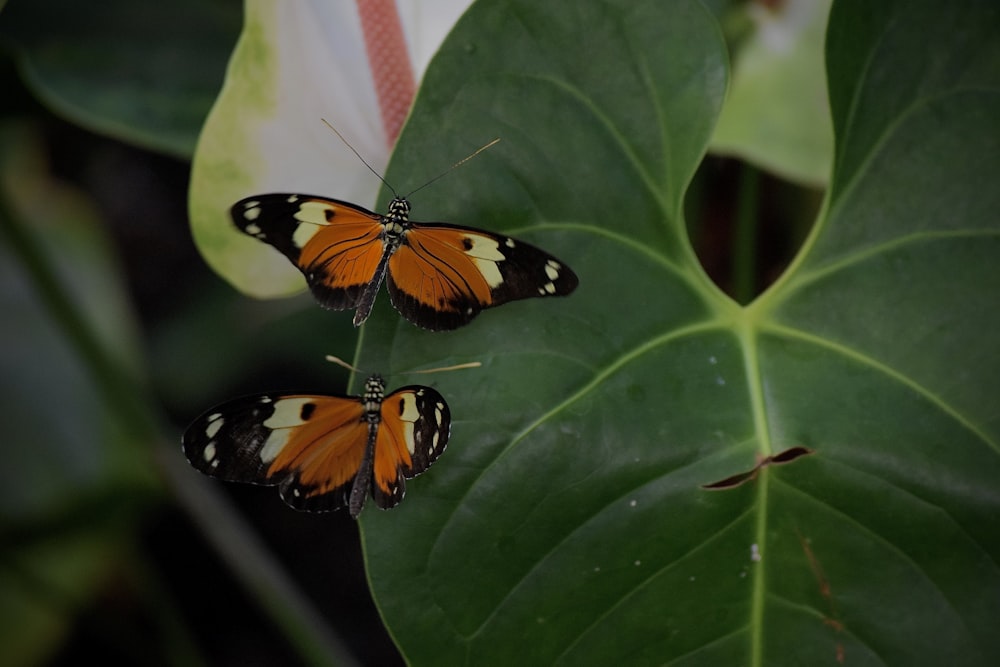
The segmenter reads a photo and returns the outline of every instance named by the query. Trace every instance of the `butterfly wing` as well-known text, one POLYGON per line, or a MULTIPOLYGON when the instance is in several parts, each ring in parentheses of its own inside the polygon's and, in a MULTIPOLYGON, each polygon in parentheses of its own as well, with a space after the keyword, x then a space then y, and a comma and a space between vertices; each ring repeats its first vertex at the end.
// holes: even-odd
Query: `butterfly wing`
POLYGON ((182 437, 183 450, 190 463, 203 473, 223 480, 278 486, 283 500, 295 509, 311 511, 331 511, 346 504, 355 477, 361 464, 368 438, 368 424, 363 420, 364 406, 358 398, 302 394, 276 394, 246 397, 227 402, 205 413, 191 424, 182 437))
POLYGON ((502 235, 455 225, 411 223, 403 242, 388 261, 388 287, 392 303, 402 315, 419 326, 432 330, 449 330, 468 324, 481 310, 515 300, 531 297, 568 295, 577 287, 578 279, 571 269, 553 256, 529 244, 502 235))
POLYGON ((372 492, 376 503, 382 509, 394 508, 402 499, 405 492, 405 479, 411 478, 425 471, 444 451, 450 435, 450 411, 443 397, 431 387, 413 385, 401 388, 388 395, 383 401, 380 410, 380 421, 374 452, 372 492))
POLYGON ((230 211, 235 225, 245 233, 271 245, 283 253, 302 271, 314 296, 323 307, 334 310, 354 309, 367 291, 375 295, 382 277, 378 271, 385 249, 382 237, 382 218, 373 212, 346 202, 315 196, 292 194, 267 194, 250 197, 237 202, 230 211))

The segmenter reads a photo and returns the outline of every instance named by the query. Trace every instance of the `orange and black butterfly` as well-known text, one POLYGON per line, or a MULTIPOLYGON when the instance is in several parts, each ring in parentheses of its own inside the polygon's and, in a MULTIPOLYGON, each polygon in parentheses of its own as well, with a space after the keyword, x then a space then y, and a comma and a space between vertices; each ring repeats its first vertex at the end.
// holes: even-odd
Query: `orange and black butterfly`
POLYGON ((354 518, 358 517, 370 492, 379 508, 390 509, 404 499, 405 481, 425 471, 444 451, 450 435, 450 412, 442 396, 432 388, 418 385, 406 386, 385 396, 385 382, 380 375, 369 376, 362 397, 287 393, 265 394, 235 399, 207 411, 192 423, 182 437, 183 452, 197 470, 223 480, 278 486, 281 497, 289 506, 302 511, 332 511, 346 505, 354 518))
POLYGON ((237 228, 283 252, 302 272, 315 298, 322 306, 334 310, 355 309, 354 325, 359 326, 367 319, 385 274, 392 304, 409 321, 428 330, 451 330, 469 323, 482 310, 514 300, 531 297, 568 295, 577 287, 578 277, 563 262, 535 247, 509 237, 477 229, 444 223, 421 223, 408 220, 410 205, 406 198, 395 196, 384 216, 350 203, 322 197, 297 194, 265 194, 242 199, 230 211, 237 228))

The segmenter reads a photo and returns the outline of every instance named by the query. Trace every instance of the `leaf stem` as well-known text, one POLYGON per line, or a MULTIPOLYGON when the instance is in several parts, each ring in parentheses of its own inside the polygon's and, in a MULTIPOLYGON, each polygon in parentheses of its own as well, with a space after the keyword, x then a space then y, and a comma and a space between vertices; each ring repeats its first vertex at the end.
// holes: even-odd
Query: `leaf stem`
POLYGON ((741 168, 739 187, 737 195, 737 208, 732 252, 733 262, 732 270, 733 294, 736 301, 741 304, 748 304, 755 295, 757 263, 757 252, 759 225, 758 209, 760 186, 760 174, 757 168, 744 164, 741 168))

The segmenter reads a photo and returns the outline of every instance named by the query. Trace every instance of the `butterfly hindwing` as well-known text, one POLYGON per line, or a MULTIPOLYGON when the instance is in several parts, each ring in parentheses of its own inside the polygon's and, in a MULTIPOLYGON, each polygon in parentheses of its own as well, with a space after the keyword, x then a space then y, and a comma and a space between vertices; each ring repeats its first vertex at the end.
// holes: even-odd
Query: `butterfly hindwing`
POLYGON ((381 216, 346 202, 319 197, 286 193, 260 195, 240 200, 231 208, 231 215, 237 227, 245 233, 271 245, 280 251, 294 263, 304 275, 314 296, 323 307, 334 310, 352 309, 357 307, 366 289, 377 290, 376 272, 384 253, 381 216))
POLYGON ((191 424, 182 437, 183 452, 194 467, 204 473, 223 480, 278 486, 282 499, 295 509, 309 511, 331 511, 347 505, 353 517, 358 517, 370 492, 379 508, 388 509, 402 501, 406 480, 424 471, 440 456, 447 444, 450 432, 450 411, 440 393, 427 386, 412 385, 399 389, 384 397, 384 380, 375 374, 367 380, 363 398, 307 394, 269 394, 236 399, 209 410, 191 424))
POLYGON ((393 304, 405 318, 431 331, 453 329, 468 323, 484 309, 522 298, 567 295, 576 288, 579 280, 570 268, 549 254, 527 243, 505 236, 456 225, 412 223, 403 242, 389 260, 388 290, 393 304))

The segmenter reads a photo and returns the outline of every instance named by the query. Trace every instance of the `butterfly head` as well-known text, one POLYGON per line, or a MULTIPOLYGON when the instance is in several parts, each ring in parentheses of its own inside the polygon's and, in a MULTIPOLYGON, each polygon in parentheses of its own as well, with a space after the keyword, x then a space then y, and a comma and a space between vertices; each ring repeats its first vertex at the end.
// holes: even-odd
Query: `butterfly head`
POLYGON ((410 205, 407 199, 397 196, 389 203, 388 212, 386 217, 395 222, 403 222, 407 221, 410 210, 410 205))

